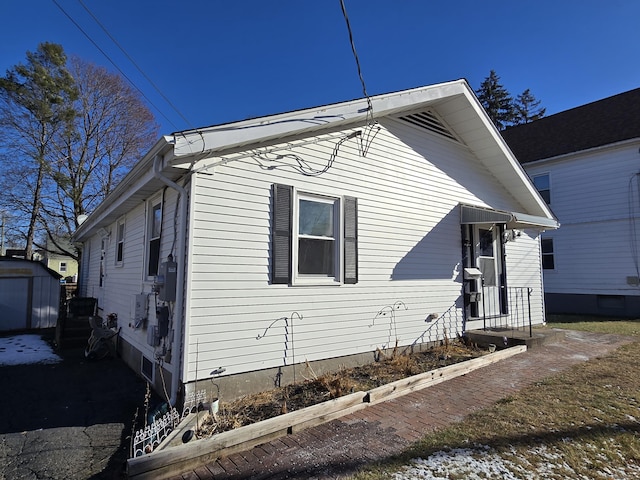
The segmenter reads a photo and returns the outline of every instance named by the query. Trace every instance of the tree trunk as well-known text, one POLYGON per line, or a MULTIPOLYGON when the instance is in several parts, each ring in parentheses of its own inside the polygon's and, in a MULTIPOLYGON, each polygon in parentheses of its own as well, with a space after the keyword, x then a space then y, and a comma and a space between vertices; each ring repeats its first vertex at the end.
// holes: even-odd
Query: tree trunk
POLYGON ((33 260, 33 248, 35 232, 39 213, 39 209, 41 198, 41 192, 44 175, 44 162, 41 158, 39 162, 38 171, 34 192, 33 203, 33 207, 30 218, 26 241, 25 254, 25 258, 29 260, 33 260))

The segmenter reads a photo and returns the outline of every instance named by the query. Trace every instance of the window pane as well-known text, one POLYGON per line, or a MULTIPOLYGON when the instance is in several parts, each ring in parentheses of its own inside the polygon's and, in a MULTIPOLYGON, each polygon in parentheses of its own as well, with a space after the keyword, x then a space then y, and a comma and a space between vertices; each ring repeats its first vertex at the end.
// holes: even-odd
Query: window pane
POLYGON ((553 255, 543 255, 542 258, 542 263, 543 269, 554 269, 554 259, 553 255))
POLYGON ((334 224, 333 217, 334 206, 332 203, 316 202, 308 200, 300 200, 299 209, 299 234, 317 236, 333 237, 334 224))
POLYGON ((122 241, 124 238, 124 223, 119 223, 117 227, 117 239, 118 241, 122 241))
POLYGON ((494 258, 478 258, 478 267, 481 271, 483 276, 484 285, 489 286, 497 286, 496 267, 494 258))
POLYGON ((540 191, 541 190, 550 190, 549 175, 547 174, 544 175, 536 176, 533 179, 534 186, 540 191))
POLYGON ((160 239, 156 239, 149 242, 149 251, 148 268, 147 275, 152 276, 157 275, 158 271, 159 260, 160 250, 160 239))
POLYGON ((153 206, 152 217, 152 226, 151 237, 156 238, 160 236, 161 228, 161 208, 160 204, 158 204, 153 206))
POLYGON ((334 276, 335 263, 334 250, 334 241, 330 240, 322 240, 316 239, 300 238, 298 252, 298 272, 301 274, 321 274, 329 276, 334 276))
POLYGON ((493 234, 492 230, 479 229, 479 234, 480 238, 479 240, 480 256, 492 257, 494 256, 493 243, 493 234))
POLYGON ((540 190, 539 192, 545 202, 545 203, 550 204, 550 190, 540 190))
POLYGON ((541 175, 533 177, 533 181, 534 185, 546 203, 550 205, 550 185, 549 174, 544 174, 546 175, 541 175))
POLYGON ((553 240, 551 239, 542 239, 541 244, 542 253, 545 254, 553 253, 553 240))

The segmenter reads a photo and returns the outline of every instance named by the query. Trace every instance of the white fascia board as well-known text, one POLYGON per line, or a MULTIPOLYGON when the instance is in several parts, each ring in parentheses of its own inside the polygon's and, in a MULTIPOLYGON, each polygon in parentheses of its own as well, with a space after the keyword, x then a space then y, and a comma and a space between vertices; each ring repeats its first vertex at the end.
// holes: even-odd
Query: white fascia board
POLYGON ((498 166, 492 171, 497 178, 503 177, 502 182, 506 188, 510 189, 517 200, 524 201, 523 206, 527 207, 533 215, 546 217, 551 221, 557 222, 552 212, 533 185, 522 165, 518 161, 476 97, 468 88, 464 93, 473 109, 484 124, 487 132, 491 137, 500 151, 500 156, 504 157, 511 167, 510 173, 502 166, 498 166), (529 198, 529 202, 524 200, 523 193, 529 198))
MULTIPOLYGON (((173 164, 185 163, 179 157, 195 156, 218 153, 231 150, 238 147, 325 129, 334 129, 345 125, 363 123, 367 120, 368 103, 365 98, 322 107, 292 112, 200 129, 174 133, 175 143, 173 164)), ((461 94, 469 88, 463 79, 451 82, 371 97, 374 117, 379 118, 401 111, 415 109, 442 98, 461 94)))

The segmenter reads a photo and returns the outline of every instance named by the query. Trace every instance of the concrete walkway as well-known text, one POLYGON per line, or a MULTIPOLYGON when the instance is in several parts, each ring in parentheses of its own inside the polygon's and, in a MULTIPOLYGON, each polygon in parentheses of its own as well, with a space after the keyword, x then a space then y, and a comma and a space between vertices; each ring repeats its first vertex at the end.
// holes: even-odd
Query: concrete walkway
POLYGON ((564 340, 554 344, 541 346, 514 357, 429 388, 383 403, 372 406, 332 422, 263 444, 248 451, 232 455, 173 478, 172 480, 223 480, 253 479, 260 480, 293 479, 335 479, 354 473, 360 467, 401 452, 425 434, 459 421, 472 412, 487 407, 518 390, 579 363, 607 354, 624 344, 632 342, 635 338, 568 331, 564 340))

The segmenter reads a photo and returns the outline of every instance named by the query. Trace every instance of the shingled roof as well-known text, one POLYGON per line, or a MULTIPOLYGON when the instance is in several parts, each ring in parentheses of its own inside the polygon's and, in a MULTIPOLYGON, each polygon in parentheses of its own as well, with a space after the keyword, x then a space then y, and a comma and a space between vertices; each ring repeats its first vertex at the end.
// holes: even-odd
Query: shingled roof
POLYGON ((588 149, 640 137, 640 88, 633 90, 555 114, 530 123, 507 128, 501 134, 521 164, 588 149))

